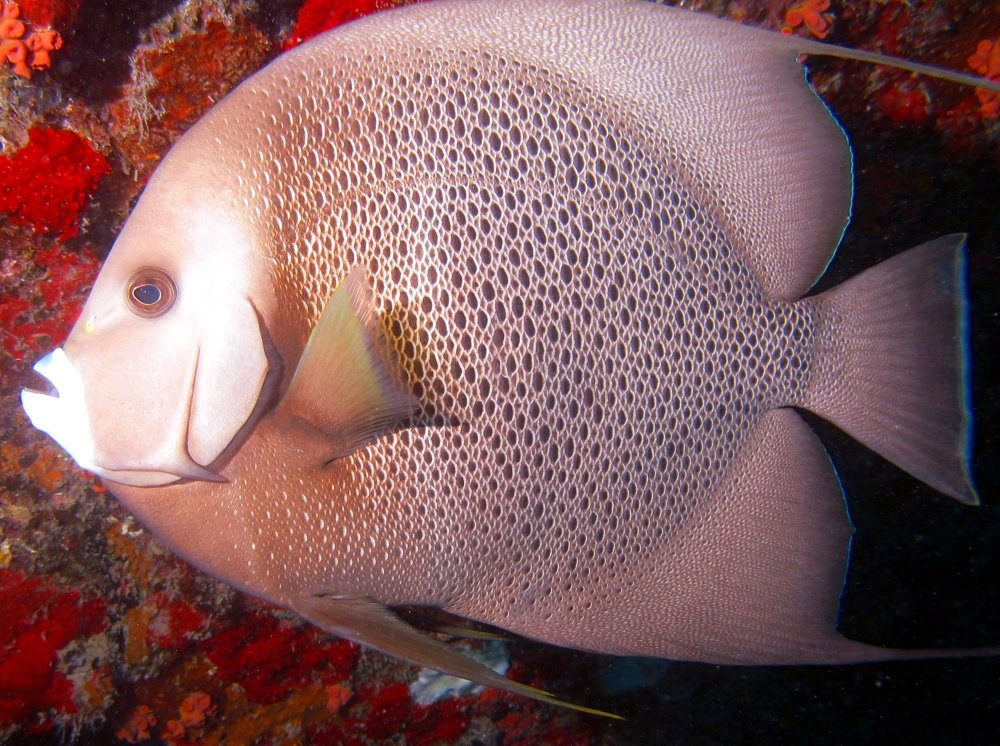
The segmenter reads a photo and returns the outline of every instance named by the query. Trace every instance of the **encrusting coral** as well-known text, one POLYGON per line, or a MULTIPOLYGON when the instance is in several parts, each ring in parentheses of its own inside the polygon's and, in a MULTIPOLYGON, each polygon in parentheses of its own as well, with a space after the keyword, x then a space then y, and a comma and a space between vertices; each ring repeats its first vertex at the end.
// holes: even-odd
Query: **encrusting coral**
POLYGON ((30 80, 33 70, 47 69, 51 67, 51 53, 62 47, 62 39, 59 33, 50 28, 40 28, 29 31, 29 27, 21 17, 21 7, 15 2, 8 2, 3 4, 0 20, 0 56, 12 65, 15 74, 30 80))
MULTIPOLYGON (((975 53, 967 59, 967 64, 978 73, 991 80, 1000 80, 1000 36, 995 40, 985 39, 979 42, 975 53)), ((1000 117, 1000 94, 983 88, 976 88, 976 95, 980 102, 980 109, 982 116, 986 119, 995 119, 1000 117)))
POLYGON ((41 235, 56 236, 61 240, 74 239, 80 232, 83 213, 100 181, 111 169, 109 162, 84 139, 72 131, 52 128, 34 127, 29 132, 28 144, 11 154, 0 156, 0 214, 13 224, 31 229, 41 235))
POLYGON ((192 728, 199 728, 205 724, 207 717, 213 715, 216 710, 216 706, 208 693, 201 691, 196 691, 186 697, 180 705, 179 710, 180 718, 167 721, 164 740, 174 743, 188 736, 188 730, 192 728))
POLYGON ((116 737, 129 743, 139 743, 152 738, 150 729, 157 724, 157 719, 149 706, 139 705, 134 709, 125 725, 116 731, 116 737))
POLYGON ((790 34, 802 25, 817 38, 824 39, 829 33, 832 27, 833 13, 827 13, 830 7, 830 0, 804 0, 791 6, 787 11, 785 17, 785 25, 781 28, 782 33, 790 34))

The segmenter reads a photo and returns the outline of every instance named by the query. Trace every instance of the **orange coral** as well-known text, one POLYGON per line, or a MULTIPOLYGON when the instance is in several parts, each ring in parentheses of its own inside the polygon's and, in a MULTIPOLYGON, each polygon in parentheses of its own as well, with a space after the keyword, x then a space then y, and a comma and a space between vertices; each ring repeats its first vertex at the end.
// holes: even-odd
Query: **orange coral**
POLYGON ((210 695, 204 692, 198 691, 187 696, 183 701, 180 706, 181 723, 187 727, 198 727, 204 724, 206 717, 212 715, 215 711, 215 706, 212 702, 210 695))
POLYGON ((139 743, 151 738, 150 728, 156 725, 157 720, 150 707, 143 705, 139 705, 134 709, 125 725, 116 731, 116 737, 129 743, 139 743))
POLYGON ((186 732, 184 725, 178 720, 169 720, 166 724, 163 736, 164 741, 170 744, 176 743, 185 738, 186 732))
POLYGON ((30 78, 31 72, 30 67, 27 62, 27 45, 22 39, 26 30, 24 23, 19 20, 20 10, 16 3, 9 3, 4 5, 0 17, 0 55, 14 66, 14 73, 23 77, 30 78))
POLYGON ((50 28, 37 28, 25 37, 29 27, 20 18, 21 13, 20 6, 15 2, 8 2, 3 4, 0 14, 0 56, 14 66, 15 75, 30 79, 32 70, 48 69, 51 65, 51 52, 60 49, 62 45, 61 35, 50 28))
POLYGON ((189 728, 198 728, 205 724, 206 717, 215 714, 216 706, 212 701, 210 695, 201 691, 197 691, 185 697, 179 708, 180 720, 171 720, 166 723, 164 738, 168 743, 175 743, 185 737, 189 728))
POLYGON ((824 39, 829 33, 832 27, 833 19, 833 14, 824 12, 830 8, 830 0, 802 0, 793 5, 786 11, 782 33, 790 34, 802 25, 817 38, 824 39))
POLYGON ((351 688, 348 684, 342 682, 329 685, 325 688, 328 695, 327 708, 332 714, 338 712, 353 696, 353 692, 351 688))
POLYGON ((1000 38, 996 41, 985 39, 978 43, 976 52, 968 58, 968 63, 971 68, 985 77, 993 79, 1000 77, 1000 38))
POLYGON ((45 449, 40 451, 38 456, 32 464, 25 469, 23 473, 50 493, 57 492, 67 480, 67 474, 62 468, 62 463, 59 456, 49 449, 45 449))
MULTIPOLYGON (((996 40, 984 39, 978 43, 976 51, 967 61, 968 65, 978 73, 991 80, 1000 80, 1000 37, 996 40)), ((980 102, 980 112, 985 119, 994 119, 1000 117, 1000 93, 982 88, 975 88, 976 95, 980 102)))

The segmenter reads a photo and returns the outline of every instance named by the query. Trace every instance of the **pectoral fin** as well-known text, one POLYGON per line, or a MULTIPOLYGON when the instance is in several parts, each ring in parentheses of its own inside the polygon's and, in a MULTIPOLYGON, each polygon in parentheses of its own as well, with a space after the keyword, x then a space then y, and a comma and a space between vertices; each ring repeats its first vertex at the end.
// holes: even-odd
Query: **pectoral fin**
POLYGON ((371 289, 361 268, 354 268, 333 293, 309 339, 281 405, 287 414, 305 422, 329 436, 333 442, 332 458, 347 455, 397 425, 416 410, 418 402, 401 384, 400 377, 391 368, 383 331, 379 326, 371 289))
POLYGON ((319 596, 305 596, 295 600, 292 605, 293 609, 311 622, 332 633, 420 666, 548 703, 587 713, 620 719, 618 715, 561 701, 544 691, 512 680, 498 674, 488 667, 464 655, 441 642, 420 632, 400 619, 384 606, 368 599, 319 596))

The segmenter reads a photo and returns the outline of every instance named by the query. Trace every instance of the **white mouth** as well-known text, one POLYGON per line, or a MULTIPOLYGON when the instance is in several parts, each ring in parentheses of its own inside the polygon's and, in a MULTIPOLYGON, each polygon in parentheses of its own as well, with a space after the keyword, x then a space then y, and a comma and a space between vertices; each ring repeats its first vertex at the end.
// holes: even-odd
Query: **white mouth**
POLYGON ((84 399, 84 387, 82 378, 62 348, 58 348, 35 364, 34 370, 47 379, 55 388, 58 393, 57 397, 25 389, 21 393, 22 406, 34 426, 45 432, 58 442, 82 468, 95 472, 94 455, 95 449, 84 399))

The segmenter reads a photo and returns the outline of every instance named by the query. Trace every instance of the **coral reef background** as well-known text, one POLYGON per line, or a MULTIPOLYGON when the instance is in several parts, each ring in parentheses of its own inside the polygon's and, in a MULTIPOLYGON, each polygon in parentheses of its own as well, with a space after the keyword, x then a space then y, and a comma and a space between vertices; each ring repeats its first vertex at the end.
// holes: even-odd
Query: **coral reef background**
MULTIPOLYGON (((507 643, 513 677, 629 718, 618 724, 493 692, 468 690, 424 704, 415 701, 416 670, 321 633, 290 615, 238 594, 173 557, 50 440, 30 427, 19 406, 19 390, 37 383, 30 364, 63 341, 121 225, 160 156, 213 102, 273 57, 323 29, 400 3, 395 0, 146 0, 0 0, 0 654, 0 740, 12 743, 333 744, 570 744, 808 742, 987 743, 1000 731, 999 662, 975 658, 834 668, 736 668, 604 658, 518 641, 507 643)), ((936 495, 821 421, 812 420, 838 466, 858 530, 840 625, 851 638, 900 647, 1000 645, 1000 211, 1000 100, 995 95, 877 67, 820 59, 810 65, 814 85, 841 120, 856 150, 857 199, 853 224, 820 290, 928 238, 957 231, 969 232, 975 472, 985 506, 972 509, 936 495)), ((1000 77, 1000 7, 992 1, 687 0, 679 4, 747 23, 1000 77)))

